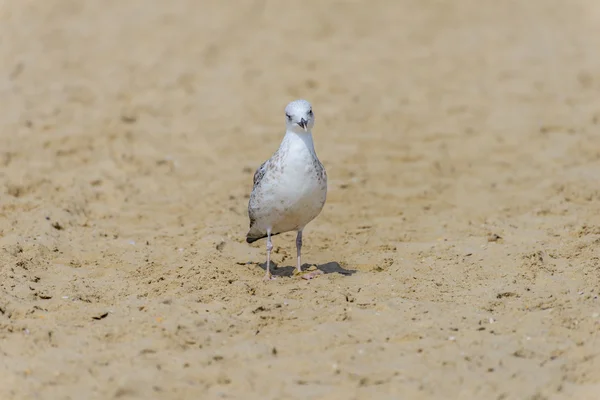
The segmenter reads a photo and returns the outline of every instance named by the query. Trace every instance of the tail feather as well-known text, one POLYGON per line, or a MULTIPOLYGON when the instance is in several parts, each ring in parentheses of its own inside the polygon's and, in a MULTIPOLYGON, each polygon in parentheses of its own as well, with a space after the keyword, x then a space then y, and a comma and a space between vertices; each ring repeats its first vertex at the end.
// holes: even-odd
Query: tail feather
POLYGON ((261 239, 265 238, 266 236, 265 234, 264 236, 258 237, 253 237, 247 236, 246 238, 246 242, 248 243, 252 243, 261 239))
MULTIPOLYGON (((250 233, 250 231, 246 237, 246 242, 248 243, 252 243, 259 240, 267 237, 269 235, 265 234, 261 236, 251 236, 250 233)), ((276 233, 272 233, 271 236, 274 236, 280 234, 280 232, 276 233)))

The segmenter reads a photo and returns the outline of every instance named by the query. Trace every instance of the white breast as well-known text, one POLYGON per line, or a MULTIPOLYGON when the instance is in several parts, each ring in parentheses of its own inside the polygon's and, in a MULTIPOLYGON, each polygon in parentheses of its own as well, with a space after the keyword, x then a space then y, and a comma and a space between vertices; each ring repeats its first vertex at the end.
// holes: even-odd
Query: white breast
POLYGON ((271 228, 273 233, 277 233, 301 229, 319 214, 322 209, 326 199, 327 185, 326 176, 322 170, 322 166, 316 156, 312 142, 312 136, 308 133, 301 136, 293 133, 286 135, 280 147, 276 166, 262 180, 259 193, 253 193, 261 205, 257 204, 257 221, 263 229, 271 228))

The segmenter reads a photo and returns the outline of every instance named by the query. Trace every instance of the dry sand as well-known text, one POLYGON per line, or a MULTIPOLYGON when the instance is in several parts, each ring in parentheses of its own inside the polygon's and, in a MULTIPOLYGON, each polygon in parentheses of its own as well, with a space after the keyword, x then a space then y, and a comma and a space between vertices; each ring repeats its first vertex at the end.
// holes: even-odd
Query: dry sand
POLYGON ((269 399, 387 399, 411 398, 511 399, 600 398, 600 135, 600 6, 597 0, 459 1, 297 1, 3 0, 0 4, 0 399, 181 399, 204 398, 269 399), (328 273, 310 282, 290 277, 295 252, 293 233, 274 238, 279 280, 263 284, 264 241, 246 245, 247 201, 254 169, 276 149, 283 134, 285 103, 298 97, 310 99, 316 112, 315 143, 331 183, 325 211, 305 230, 305 260, 328 273))

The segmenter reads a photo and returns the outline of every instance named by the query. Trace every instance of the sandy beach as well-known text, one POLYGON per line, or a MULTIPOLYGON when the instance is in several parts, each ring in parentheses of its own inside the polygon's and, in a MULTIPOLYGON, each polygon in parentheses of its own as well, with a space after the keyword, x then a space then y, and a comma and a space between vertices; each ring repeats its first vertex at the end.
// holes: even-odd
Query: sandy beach
POLYGON ((0 399, 36 399, 600 399, 600 3, 593 0, 322 1, 64 0, 0 0, 0 399), (317 121, 313 132, 317 152, 329 175, 329 193, 323 213, 304 230, 303 261, 326 272, 310 282, 291 276, 295 261, 294 233, 274 237, 275 281, 264 283, 265 242, 244 243, 248 225, 247 206, 254 170, 274 152, 284 135, 284 105, 298 97, 312 102, 317 121))

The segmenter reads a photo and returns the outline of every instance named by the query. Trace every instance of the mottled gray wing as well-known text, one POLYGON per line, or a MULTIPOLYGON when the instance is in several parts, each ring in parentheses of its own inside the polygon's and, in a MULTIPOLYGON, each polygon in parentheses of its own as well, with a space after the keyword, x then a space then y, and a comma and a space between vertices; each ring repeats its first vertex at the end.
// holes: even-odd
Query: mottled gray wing
POLYGON ((253 179, 253 190, 259 185, 267 170, 267 164, 268 164, 270 160, 267 160, 256 170, 253 179))
MULTIPOLYGON (((251 230, 255 222, 255 217, 254 215, 255 211, 252 206, 252 197, 255 191, 260 184, 261 181, 267 172, 269 159, 261 164, 259 168, 255 172, 253 179, 253 187, 251 196, 248 205, 248 213, 250 221, 250 228, 251 230)), ((250 236, 247 236, 247 240, 250 240, 250 236)))
POLYGON ((319 175, 320 180, 327 182, 327 174, 325 169, 322 163, 316 157, 315 160, 315 170, 316 170, 318 175, 319 175))

